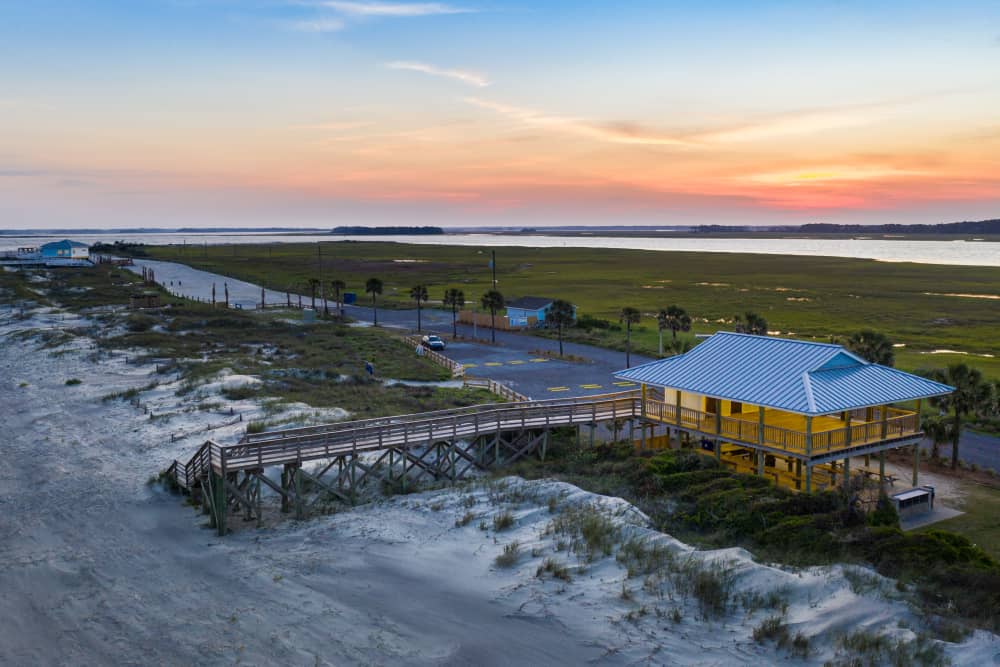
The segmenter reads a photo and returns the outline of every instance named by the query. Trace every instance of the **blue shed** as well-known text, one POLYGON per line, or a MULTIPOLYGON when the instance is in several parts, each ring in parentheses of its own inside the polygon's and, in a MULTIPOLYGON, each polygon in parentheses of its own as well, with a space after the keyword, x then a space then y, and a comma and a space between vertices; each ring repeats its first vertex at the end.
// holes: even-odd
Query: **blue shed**
POLYGON ((89 259, 89 248, 86 244, 68 240, 62 240, 43 244, 40 249, 41 256, 43 260, 49 260, 58 259, 62 260, 79 259, 89 259))
MULTIPOLYGON (((544 323, 547 312, 555 299, 545 297, 525 296, 506 303, 506 314, 511 327, 521 327, 530 325, 530 318, 534 318, 539 323, 544 323)), ((576 309, 574 305, 574 319, 576 314, 576 309)))

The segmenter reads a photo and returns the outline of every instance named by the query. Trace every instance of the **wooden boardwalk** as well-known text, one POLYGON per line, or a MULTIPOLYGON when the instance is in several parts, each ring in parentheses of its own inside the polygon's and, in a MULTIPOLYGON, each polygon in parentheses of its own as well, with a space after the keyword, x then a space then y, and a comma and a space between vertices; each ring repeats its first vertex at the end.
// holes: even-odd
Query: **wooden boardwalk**
POLYGON ((226 522, 233 513, 241 513, 244 519, 261 521, 263 487, 270 488, 281 497, 281 510, 302 517, 311 505, 331 497, 353 502, 361 485, 373 481, 402 486, 425 477, 455 481, 468 472, 506 464, 534 454, 544 457, 551 428, 638 420, 641 416, 641 399, 637 390, 587 397, 494 404, 245 435, 238 444, 224 446, 209 440, 185 463, 174 461, 167 473, 179 487, 197 497, 221 535, 226 533, 226 522), (282 469, 277 482, 267 475, 267 469, 282 469), (315 464, 311 473, 303 468, 306 463, 315 464))

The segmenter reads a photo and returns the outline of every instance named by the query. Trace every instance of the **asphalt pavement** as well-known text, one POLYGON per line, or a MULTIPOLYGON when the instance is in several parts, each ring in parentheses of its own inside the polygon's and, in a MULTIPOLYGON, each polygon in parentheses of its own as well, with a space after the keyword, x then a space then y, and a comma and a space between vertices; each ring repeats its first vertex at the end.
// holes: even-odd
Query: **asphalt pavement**
MULTIPOLYGON (((422 308, 421 317, 422 333, 437 333, 448 342, 445 355, 465 365, 467 374, 497 380, 534 399, 592 395, 636 388, 636 384, 617 381, 612 374, 627 367, 625 353, 576 343, 564 343, 564 353, 576 360, 568 361, 552 358, 558 351, 558 341, 519 333, 496 331, 496 344, 491 342, 491 330, 487 327, 457 326, 460 340, 452 341, 452 317, 450 312, 434 308, 422 308)), ((261 301, 261 286, 248 282, 197 269, 178 263, 136 259, 132 270, 139 273, 142 267, 152 268, 157 282, 176 295, 210 301, 214 284, 216 301, 222 301, 227 290, 230 304, 238 308, 255 309, 261 301)), ((417 313, 415 309, 378 309, 377 318, 380 326, 415 332, 417 325, 417 313)), ((373 323, 375 315, 371 306, 354 304, 344 306, 346 316, 361 322, 373 323)), ((264 303, 286 303, 290 297, 284 292, 264 290, 264 303)), ((311 298, 307 295, 291 294, 293 304, 311 304, 311 298)), ((645 363, 653 359, 632 354, 631 366, 645 363)), ((317 307, 322 309, 322 302, 317 299, 317 307)), ((331 310, 337 306, 329 300, 331 310)))

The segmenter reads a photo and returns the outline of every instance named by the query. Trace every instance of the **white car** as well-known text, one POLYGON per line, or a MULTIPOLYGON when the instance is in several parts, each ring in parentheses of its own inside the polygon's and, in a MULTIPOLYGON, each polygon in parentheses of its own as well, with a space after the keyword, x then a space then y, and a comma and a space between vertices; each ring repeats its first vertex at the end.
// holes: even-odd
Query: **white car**
POLYGON ((436 335, 424 335, 421 342, 423 346, 431 350, 440 351, 445 349, 446 345, 445 341, 436 335))

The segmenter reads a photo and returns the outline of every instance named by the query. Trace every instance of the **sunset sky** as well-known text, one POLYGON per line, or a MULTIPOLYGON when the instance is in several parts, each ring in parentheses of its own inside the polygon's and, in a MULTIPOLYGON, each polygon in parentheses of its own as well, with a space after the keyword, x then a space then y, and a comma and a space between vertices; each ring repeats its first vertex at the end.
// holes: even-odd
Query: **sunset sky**
POLYGON ((1000 217, 1000 2, 706 2, 390 2, 286 0, 0 0, 0 228, 163 226, 328 226, 339 224, 537 225, 553 224, 786 224, 808 222, 937 222, 1000 217))

